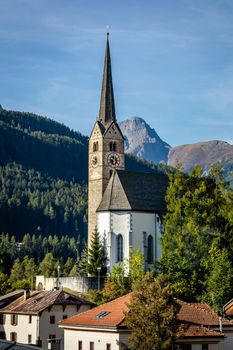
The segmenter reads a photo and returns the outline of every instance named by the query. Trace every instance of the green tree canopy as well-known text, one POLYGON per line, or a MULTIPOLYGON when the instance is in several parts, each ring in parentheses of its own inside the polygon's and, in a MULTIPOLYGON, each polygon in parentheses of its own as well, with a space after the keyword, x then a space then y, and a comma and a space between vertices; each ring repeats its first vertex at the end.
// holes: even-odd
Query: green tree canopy
POLYGON ((173 342, 177 339, 178 329, 178 324, 176 321, 176 316, 179 310, 179 306, 175 303, 172 289, 170 285, 167 285, 164 279, 160 277, 155 280, 152 273, 148 272, 136 285, 132 295, 132 300, 129 306, 129 311, 126 315, 125 323, 131 331, 131 334, 128 340, 130 349, 135 350, 143 350, 147 349, 154 350, 171 350, 173 342))
POLYGON ((47 253, 44 258, 42 262, 40 263, 39 268, 40 273, 46 277, 56 277, 57 275, 57 268, 59 264, 59 262, 55 260, 52 253, 47 253))
POLYGON ((92 276, 98 276, 98 267, 101 268, 100 273, 101 275, 105 275, 106 271, 104 263, 105 259, 104 249, 102 244, 100 240, 99 234, 97 229, 96 227, 92 235, 90 247, 88 251, 88 260, 87 269, 88 273, 92 276))
POLYGON ((225 248, 228 252, 231 258, 233 255, 233 226, 228 216, 230 211, 232 214, 232 191, 228 185, 222 179, 221 173, 215 168, 212 169, 209 177, 203 177, 201 167, 197 166, 191 171, 189 176, 178 170, 176 173, 169 175, 170 181, 166 197, 167 205, 167 213, 164 219, 164 225, 165 229, 162 238, 162 256, 160 262, 161 271, 168 279, 172 283, 177 295, 183 299, 194 300, 200 297, 205 292, 205 281, 208 275, 205 262, 208 258, 209 253, 209 249, 214 239, 219 238, 219 245, 221 249, 225 248))

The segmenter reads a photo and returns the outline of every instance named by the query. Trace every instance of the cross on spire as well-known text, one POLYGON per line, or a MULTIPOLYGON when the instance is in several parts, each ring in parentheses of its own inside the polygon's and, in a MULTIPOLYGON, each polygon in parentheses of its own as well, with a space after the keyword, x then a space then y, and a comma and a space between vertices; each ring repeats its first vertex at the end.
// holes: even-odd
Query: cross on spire
POLYGON ((110 123, 116 121, 114 98, 112 79, 111 64, 111 62, 109 44, 109 33, 107 33, 107 39, 105 55, 104 69, 103 76, 101 95, 100 105, 99 116, 99 121, 105 126, 110 123))

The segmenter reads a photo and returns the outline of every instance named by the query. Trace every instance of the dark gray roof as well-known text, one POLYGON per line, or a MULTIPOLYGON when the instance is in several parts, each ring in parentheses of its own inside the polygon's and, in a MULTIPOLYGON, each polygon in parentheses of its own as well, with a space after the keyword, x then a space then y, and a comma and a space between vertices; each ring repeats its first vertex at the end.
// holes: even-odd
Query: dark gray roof
POLYGON ((80 306, 81 304, 88 305, 95 305, 84 298, 81 298, 64 291, 53 290, 51 291, 32 291, 26 300, 24 300, 24 295, 15 300, 11 303, 5 307, 0 309, 0 313, 9 313, 32 314, 37 314, 50 307, 53 305, 64 305, 62 306, 71 305, 75 305, 80 306))
POLYGON ((97 210, 98 212, 105 211, 120 211, 125 210, 149 212, 157 212, 163 215, 166 209, 165 196, 168 183, 168 176, 164 174, 146 173, 140 173, 124 171, 118 171, 113 172, 100 204, 97 210))
POLYGON ((101 95, 100 107, 99 116, 99 120, 103 125, 111 123, 116 121, 115 110, 114 97, 112 80, 111 63, 109 44, 108 35, 107 33, 107 39, 105 55, 104 70, 101 95))
POLYGON ((36 347, 38 346, 28 345, 19 343, 11 342, 13 341, 0 340, 0 350, 9 350, 7 349, 14 350, 32 350, 37 349, 44 350, 41 348, 36 347))
POLYGON ((7 304, 11 303, 11 302, 24 294, 24 290, 22 289, 18 289, 20 290, 16 290, 12 292, 6 294, 2 296, 0 296, 0 308, 2 308, 6 306, 7 304))

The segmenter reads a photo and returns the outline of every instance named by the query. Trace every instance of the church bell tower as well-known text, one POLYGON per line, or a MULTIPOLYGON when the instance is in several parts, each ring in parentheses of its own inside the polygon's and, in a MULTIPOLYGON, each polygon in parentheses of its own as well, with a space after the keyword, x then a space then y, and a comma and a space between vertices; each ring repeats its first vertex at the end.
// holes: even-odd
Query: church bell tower
POLYGON ((124 138, 116 121, 114 98, 111 67, 111 62, 109 44, 109 33, 107 33, 107 39, 105 55, 103 78, 100 105, 99 115, 91 133, 89 141, 88 190, 88 246, 90 245, 91 237, 97 224, 97 220, 96 211, 102 199, 103 195, 113 171, 116 169, 123 170, 125 166, 124 155, 124 138))

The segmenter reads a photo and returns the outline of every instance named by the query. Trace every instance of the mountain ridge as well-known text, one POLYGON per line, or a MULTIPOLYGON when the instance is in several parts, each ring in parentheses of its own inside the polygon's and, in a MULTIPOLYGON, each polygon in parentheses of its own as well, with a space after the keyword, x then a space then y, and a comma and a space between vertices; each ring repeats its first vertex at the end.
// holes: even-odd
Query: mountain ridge
POLYGON ((145 120, 139 117, 133 117, 118 123, 125 138, 125 152, 128 153, 134 154, 134 155, 155 163, 159 163, 162 162, 166 164, 168 159, 168 154, 171 146, 162 140, 157 133, 154 128, 152 128, 147 124, 145 120))

